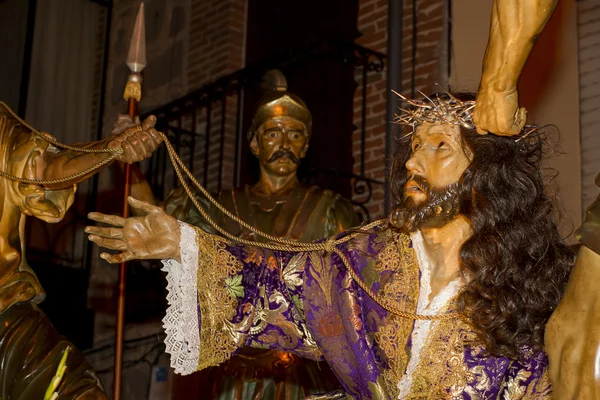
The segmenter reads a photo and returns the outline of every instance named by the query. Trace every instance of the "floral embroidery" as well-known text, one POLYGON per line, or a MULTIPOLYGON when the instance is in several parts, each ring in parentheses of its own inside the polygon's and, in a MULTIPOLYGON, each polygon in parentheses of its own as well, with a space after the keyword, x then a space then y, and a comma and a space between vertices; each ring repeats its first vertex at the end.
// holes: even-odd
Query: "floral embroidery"
POLYGON ((245 263, 254 263, 255 265, 259 265, 261 264, 263 259, 262 254, 258 251, 254 251, 249 254, 248 255, 244 260, 245 263))
POLYGON ((361 330, 363 326, 363 324, 361 316, 361 311, 360 307, 357 302, 352 305, 352 311, 351 315, 349 319, 353 326, 357 331, 361 330))
POLYGON ((344 328, 342 320, 339 314, 331 310, 326 310, 324 315, 317 316, 316 323, 320 335, 327 338, 336 337, 340 335, 344 332, 344 328))
POLYGON ((522 383, 527 380, 531 376, 531 372, 524 370, 520 370, 515 377, 510 377, 507 383, 507 389, 504 393, 503 400, 518 400, 522 399, 525 394, 526 386, 522 386, 522 383))
POLYGON ((234 298, 244 298, 244 288, 242 285, 242 275, 236 275, 234 276, 230 276, 225 279, 225 284, 227 292, 234 298))
POLYGON ((266 262, 267 267, 270 271, 274 271, 278 269, 278 265, 277 261, 274 256, 269 256, 267 259, 267 264, 266 262))

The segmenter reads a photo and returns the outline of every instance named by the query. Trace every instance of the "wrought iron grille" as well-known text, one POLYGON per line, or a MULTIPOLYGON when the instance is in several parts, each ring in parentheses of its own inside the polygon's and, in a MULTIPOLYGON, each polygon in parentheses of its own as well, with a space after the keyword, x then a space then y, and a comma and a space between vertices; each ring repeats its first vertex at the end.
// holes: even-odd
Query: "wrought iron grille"
MULTIPOLYGON (((358 90, 362 91, 360 135, 361 147, 358 172, 314 165, 300 172, 300 181, 328 188, 327 181, 333 179, 346 181, 352 192, 352 201, 362 221, 370 221, 369 205, 374 187, 385 187, 385 182, 366 176, 365 165, 368 102, 367 89, 370 71, 382 72, 384 68, 386 55, 352 43, 331 41, 311 41, 297 48, 288 50, 279 56, 260 65, 247 67, 224 77, 166 105, 145 114, 158 116, 157 127, 167 135, 176 148, 177 152, 197 179, 210 191, 216 193, 225 188, 237 187, 240 183, 242 151, 245 134, 245 118, 252 118, 244 113, 244 91, 249 83, 259 81, 266 70, 273 68, 285 69, 319 59, 331 60, 354 67, 355 76, 362 77, 358 90)), ((169 161, 166 151, 163 147, 142 167, 156 196, 164 199, 170 190, 178 185, 177 178, 169 161)))

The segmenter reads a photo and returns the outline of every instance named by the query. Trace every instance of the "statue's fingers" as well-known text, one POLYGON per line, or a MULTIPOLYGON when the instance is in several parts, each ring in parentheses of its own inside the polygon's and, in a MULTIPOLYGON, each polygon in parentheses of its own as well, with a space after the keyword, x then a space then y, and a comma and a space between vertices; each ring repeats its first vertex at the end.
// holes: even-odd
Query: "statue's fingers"
POLYGON ((101 252, 100 257, 111 264, 119 264, 130 260, 133 259, 133 253, 130 251, 126 251, 121 253, 116 254, 102 253, 101 252))
POLYGON ((153 128, 151 129, 150 129, 146 132, 151 140, 154 146, 153 149, 154 150, 159 147, 163 140, 163 136, 160 132, 153 128))
POLYGON ((155 214, 163 211, 162 210, 161 208, 150 204, 144 201, 139 200, 134 198, 134 197, 129 196, 128 198, 128 202, 131 207, 136 209, 139 210, 143 211, 148 214, 155 214))
POLYGON ((124 241, 120 239, 110 239, 103 237, 95 235, 89 235, 88 238, 91 241, 95 243, 99 246, 107 249, 123 251, 127 250, 127 247, 124 241))
POLYGON ((131 164, 132 163, 136 161, 134 160, 141 160, 140 156, 136 150, 136 148, 132 146, 129 142, 125 140, 121 144, 122 150, 123 148, 123 153, 120 157, 120 160, 127 163, 131 164))
POLYGON ((142 138, 145 135, 144 132, 139 132, 139 134, 132 135, 125 140, 131 147, 135 153, 133 157, 133 161, 139 161, 143 159, 148 158, 151 154, 144 145, 142 138))
POLYGON ((487 122, 482 112, 480 112, 477 105, 476 105, 474 111, 472 115, 472 119, 473 123, 475 126, 477 133, 482 134, 486 134, 488 133, 487 122))
POLYGON ((91 226, 87 226, 85 229, 86 233, 95 235, 108 238, 117 239, 123 239, 123 230, 119 228, 91 226))
POLYGON ((503 118, 498 121, 497 128, 493 133, 499 136, 507 137, 516 135, 520 133, 519 124, 516 120, 517 116, 510 115, 510 117, 503 118))
POLYGON ((482 134, 483 135, 488 134, 490 130, 489 127, 489 123, 484 119, 486 118, 479 118, 478 122, 475 122, 475 119, 474 121, 476 130, 478 134, 482 134))
POLYGON ((488 130, 483 128, 479 125, 476 125, 476 130, 478 134, 485 135, 489 133, 489 131, 488 130))
POLYGON ((92 212, 88 214, 88 218, 94 221, 111 225, 121 227, 125 225, 126 219, 122 217, 114 215, 108 215, 96 212, 92 212))
POLYGON ((512 129, 511 130, 514 135, 519 134, 522 130, 525 124, 526 120, 526 116, 527 112, 525 107, 520 107, 522 108, 519 108, 515 115, 515 117, 513 121, 512 129))
POLYGON ((146 131, 154 127, 156 123, 157 119, 154 115, 151 115, 145 119, 142 124, 142 130, 146 131))
POLYGON ((140 140, 140 144, 143 148, 144 153, 144 157, 147 158, 151 156, 153 152, 157 149, 160 143, 158 137, 153 137, 152 132, 155 129, 151 129, 145 132, 141 132, 139 139, 140 140))

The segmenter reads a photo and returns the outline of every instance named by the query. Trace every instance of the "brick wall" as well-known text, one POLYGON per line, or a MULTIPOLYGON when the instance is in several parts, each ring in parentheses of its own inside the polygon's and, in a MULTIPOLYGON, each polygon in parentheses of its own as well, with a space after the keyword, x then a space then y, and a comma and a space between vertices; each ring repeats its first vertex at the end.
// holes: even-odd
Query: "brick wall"
MULTIPOLYGON (((190 17, 190 36, 188 50, 186 75, 187 79, 187 93, 194 91, 224 76, 244 67, 245 44, 246 0, 196 0, 191 2, 190 17)), ((190 152, 182 151, 181 156, 185 163, 194 158, 194 175, 211 191, 217 191, 220 182, 222 188, 232 188, 235 158, 234 144, 236 132, 235 119, 238 99, 236 95, 228 94, 224 98, 217 98, 210 104, 210 119, 207 118, 208 110, 203 106, 197 108, 195 115, 186 115, 181 123, 181 127, 188 130, 195 129, 197 135, 197 142, 194 150, 190 152), (225 113, 225 133, 222 165, 220 161, 221 132, 223 121, 223 113, 225 113), (209 137, 208 158, 208 178, 205 184, 205 167, 204 160, 206 151, 205 142, 207 132, 209 137)), ((173 171, 168 169, 166 181, 172 182, 173 171)))
MULTIPOLYGON (((434 83, 447 86, 448 22, 447 2, 443 0, 421 0, 417 2, 416 20, 413 16, 413 1, 404 1, 403 20, 403 60, 402 71, 403 83, 402 88, 393 88, 408 96, 412 95, 413 80, 415 89, 427 93, 435 90, 434 83), (415 57, 413 57, 413 35, 416 31, 416 40, 415 57)), ((387 89, 386 71, 378 72, 369 72, 367 76, 367 85, 366 92, 368 109, 366 119, 366 149, 364 171, 366 177, 380 181, 385 180, 385 146, 387 89)), ((361 34, 355 43, 379 52, 387 53, 388 0, 360 0, 358 27, 361 34)), ((359 174, 361 170, 360 162, 363 86, 362 71, 358 68, 356 79, 358 85, 354 100, 354 123, 357 128, 353 134, 354 173, 359 174)), ((372 219, 383 217, 384 186, 374 185, 371 199, 367 204, 372 219)), ((365 200, 360 196, 355 196, 354 200, 365 200)))
POLYGON ((600 13, 600 0, 583 0, 578 2, 578 22, 579 50, 580 108, 582 184, 582 203, 585 210, 598 194, 598 189, 594 184, 594 178, 600 171, 600 110, 600 31, 599 27, 600 13))
POLYGON ((246 0, 194 0, 191 6, 190 25, 191 37, 189 44, 189 54, 187 67, 189 86, 190 91, 229 73, 233 72, 243 67, 244 63, 244 47, 246 0))

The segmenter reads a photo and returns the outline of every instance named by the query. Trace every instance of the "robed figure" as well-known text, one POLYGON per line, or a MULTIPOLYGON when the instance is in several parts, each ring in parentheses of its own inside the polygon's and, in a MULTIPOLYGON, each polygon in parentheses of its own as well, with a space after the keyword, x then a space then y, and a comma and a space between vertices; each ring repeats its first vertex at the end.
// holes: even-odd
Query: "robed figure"
POLYGON ((25 255, 25 224, 27 216, 33 216, 51 224, 60 221, 73 202, 77 184, 97 171, 96 165, 107 161, 112 154, 106 150, 122 148, 122 152, 114 159, 129 163, 140 161, 155 150, 162 140, 154 128, 155 117, 148 119, 143 125, 129 129, 109 139, 91 143, 81 144, 76 147, 98 152, 87 153, 57 148, 54 144, 55 138, 48 134, 39 132, 18 117, 5 104, 0 102, 0 171, 15 178, 34 180, 30 183, 20 182, 7 176, 0 177, 0 192, 2 209, 0 218, 0 398, 7 400, 43 399, 46 391, 50 386, 63 356, 68 347, 65 375, 59 380, 54 391, 60 399, 106 399, 99 380, 79 351, 55 330, 50 321, 37 305, 45 298, 45 293, 35 274, 28 265, 25 255), (35 182, 46 181, 44 186, 35 182))

